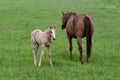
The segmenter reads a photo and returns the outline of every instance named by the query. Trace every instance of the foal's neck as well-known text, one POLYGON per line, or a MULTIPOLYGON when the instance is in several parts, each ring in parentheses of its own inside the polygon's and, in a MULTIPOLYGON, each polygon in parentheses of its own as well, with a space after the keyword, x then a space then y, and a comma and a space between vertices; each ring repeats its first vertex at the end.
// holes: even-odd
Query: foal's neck
POLYGON ((50 29, 48 29, 45 31, 44 32, 48 41, 51 43, 51 39, 52 41, 50 34, 49 33, 50 29))

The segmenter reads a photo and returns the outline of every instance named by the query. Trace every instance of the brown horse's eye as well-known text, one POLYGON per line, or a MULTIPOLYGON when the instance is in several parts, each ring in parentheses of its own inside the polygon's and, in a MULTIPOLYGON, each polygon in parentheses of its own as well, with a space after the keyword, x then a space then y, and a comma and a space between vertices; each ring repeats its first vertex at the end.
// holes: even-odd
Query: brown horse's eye
POLYGON ((66 21, 66 19, 64 19, 63 18, 62 23, 65 23, 66 21))
POLYGON ((66 19, 64 19, 64 22, 66 22, 66 19))

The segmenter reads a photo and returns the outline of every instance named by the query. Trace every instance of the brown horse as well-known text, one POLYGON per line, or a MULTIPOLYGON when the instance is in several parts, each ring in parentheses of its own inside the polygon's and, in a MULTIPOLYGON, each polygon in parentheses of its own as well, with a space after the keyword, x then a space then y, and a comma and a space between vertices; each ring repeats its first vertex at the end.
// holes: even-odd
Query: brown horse
POLYGON ((80 58, 79 59, 82 64, 83 64, 84 60, 83 62, 83 57, 82 52, 83 54, 82 45, 82 40, 80 40, 84 37, 86 37, 87 51, 87 57, 86 62, 90 63, 89 62, 89 60, 91 53, 92 41, 92 37, 94 30, 93 19, 92 21, 91 17, 85 14, 77 14, 74 12, 70 12, 66 13, 62 12, 62 29, 65 29, 66 27, 66 31, 69 42, 70 48, 69 46, 70 53, 70 57, 72 60, 72 47, 73 49, 72 44, 72 38, 76 38, 77 39, 78 47, 80 55, 80 58))

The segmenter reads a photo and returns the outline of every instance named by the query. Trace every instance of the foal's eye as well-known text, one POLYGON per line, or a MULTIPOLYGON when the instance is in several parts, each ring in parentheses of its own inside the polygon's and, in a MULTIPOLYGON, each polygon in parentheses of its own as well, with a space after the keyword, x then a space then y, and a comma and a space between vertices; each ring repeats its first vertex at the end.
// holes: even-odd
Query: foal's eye
POLYGON ((53 31, 49 31, 50 35, 52 32, 53 31))

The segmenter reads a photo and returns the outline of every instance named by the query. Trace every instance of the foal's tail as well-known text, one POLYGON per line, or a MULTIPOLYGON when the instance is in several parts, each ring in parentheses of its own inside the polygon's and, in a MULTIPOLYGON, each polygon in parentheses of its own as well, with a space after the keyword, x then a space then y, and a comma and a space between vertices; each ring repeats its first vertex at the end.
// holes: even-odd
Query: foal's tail
POLYGON ((89 62, 89 58, 91 54, 92 40, 93 28, 93 24, 92 19, 88 16, 86 16, 84 21, 85 25, 86 32, 86 36, 87 50, 87 60, 85 61, 89 62))
POLYGON ((38 44, 37 43, 35 36, 37 34, 38 30, 33 30, 35 31, 31 32, 31 41, 32 45, 38 44))

